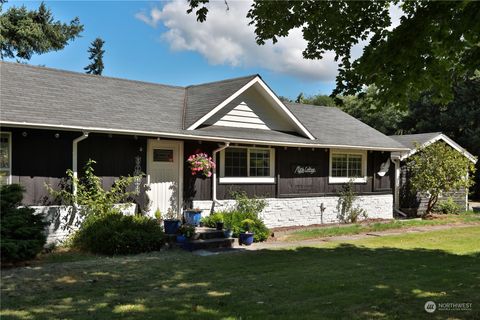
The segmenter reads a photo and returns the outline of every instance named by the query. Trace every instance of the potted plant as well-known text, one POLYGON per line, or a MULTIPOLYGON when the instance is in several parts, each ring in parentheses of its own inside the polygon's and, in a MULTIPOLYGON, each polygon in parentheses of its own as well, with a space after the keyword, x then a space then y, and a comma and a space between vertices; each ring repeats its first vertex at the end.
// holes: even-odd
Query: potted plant
POLYGON ((158 223, 160 224, 162 220, 162 214, 160 210, 158 209, 160 208, 157 208, 154 214, 155 217, 158 223))
POLYGON ((181 224, 181 222, 178 218, 173 209, 169 208, 165 217, 164 221, 164 229, 166 234, 177 234, 178 231, 181 224))
POLYGON ((216 230, 220 231, 223 230, 224 226, 224 222, 223 219, 218 219, 220 220, 216 221, 216 230))
POLYGON ((226 238, 232 238, 233 234, 233 229, 232 231, 231 223, 227 222, 223 224, 225 225, 224 236, 226 238))
POLYGON ((239 244, 242 245, 246 245, 248 246, 252 244, 254 239, 254 233, 250 232, 251 227, 255 222, 250 219, 246 219, 242 221, 242 230, 244 231, 239 234, 239 244))
POLYGON ((195 232, 195 226, 187 224, 183 224, 179 229, 178 231, 179 233, 176 238, 177 242, 180 243, 186 243, 188 239, 189 240, 193 238, 194 238, 195 232))
POLYGON ((199 153, 193 154, 188 157, 187 162, 190 168, 192 176, 198 176, 203 178, 212 176, 212 170, 214 170, 216 166, 211 157, 209 157, 207 153, 199 153))
POLYGON ((196 226, 199 226, 200 223, 202 210, 198 208, 194 208, 196 209, 188 209, 184 211, 184 214, 185 222, 188 224, 196 226))

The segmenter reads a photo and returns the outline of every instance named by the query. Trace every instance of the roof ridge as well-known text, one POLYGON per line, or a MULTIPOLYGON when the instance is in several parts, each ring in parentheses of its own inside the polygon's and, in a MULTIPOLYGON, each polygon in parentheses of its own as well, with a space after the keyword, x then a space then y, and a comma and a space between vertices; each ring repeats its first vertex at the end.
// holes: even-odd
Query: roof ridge
POLYGON ((146 81, 131 79, 121 78, 109 76, 97 75, 82 73, 81 72, 62 69, 50 67, 42 66, 35 66, 35 65, 6 61, 0 61, 0 65, 4 63, 10 65, 26 67, 34 69, 45 70, 49 70, 54 72, 70 74, 86 77, 95 78, 102 78, 116 80, 121 80, 119 81, 138 83, 165 87, 181 89, 187 88, 183 86, 178 86, 146 81))
POLYGON ((238 77, 220 80, 209 82, 194 85, 190 85, 185 88, 188 88, 197 87, 202 86, 216 84, 233 81, 243 79, 258 77, 262 78, 261 77, 259 74, 250 74, 252 75, 238 77))

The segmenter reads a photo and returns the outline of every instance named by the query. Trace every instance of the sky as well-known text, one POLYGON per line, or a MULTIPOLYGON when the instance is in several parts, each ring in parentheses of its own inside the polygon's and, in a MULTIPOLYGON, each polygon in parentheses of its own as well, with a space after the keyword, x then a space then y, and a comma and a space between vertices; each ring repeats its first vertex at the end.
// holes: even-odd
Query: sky
MULTIPOLYGON (((317 94, 330 94, 334 87, 337 65, 333 60, 333 54, 327 53, 323 60, 306 60, 301 56, 306 44, 299 29, 293 30, 287 38, 282 38, 275 46, 270 42, 263 46, 258 46, 255 41, 254 28, 248 25, 246 14, 251 4, 250 0, 242 1, 228 0, 229 10, 227 10, 224 1, 214 1, 210 4, 207 22, 198 23, 194 14, 186 14, 187 4, 185 0, 151 2, 137 1, 45 1, 56 19, 66 22, 78 16, 84 27, 81 37, 74 40, 62 50, 41 55, 36 55, 28 62, 32 64, 80 72, 84 72, 83 68, 89 63, 87 50, 90 44, 97 36, 105 40, 104 70, 103 75, 165 84, 184 86, 259 73, 277 95, 285 96, 293 99, 302 91, 306 96, 317 94)), ((37 9, 41 2, 27 1, 9 1, 4 7, 24 5, 30 9, 37 9)), ((360 46, 356 54, 361 52, 360 46)))

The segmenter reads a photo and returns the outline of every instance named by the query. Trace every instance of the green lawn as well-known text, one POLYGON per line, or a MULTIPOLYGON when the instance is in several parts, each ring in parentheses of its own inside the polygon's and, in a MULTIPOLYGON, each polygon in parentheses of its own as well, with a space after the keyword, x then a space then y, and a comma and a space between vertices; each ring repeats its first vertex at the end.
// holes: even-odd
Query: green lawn
POLYGON ((53 255, 36 267, 2 270, 1 319, 259 319, 480 319, 480 225, 439 231, 372 238, 346 242, 328 242, 316 247, 252 251, 205 257, 195 256, 187 252, 173 251, 152 254, 113 258, 80 256, 77 262, 73 254, 53 255), (438 302, 472 302, 472 311, 438 311, 428 315, 423 309, 427 300, 438 302))
POLYGON ((317 228, 296 231, 284 236, 282 240, 289 241, 297 241, 336 236, 360 234, 361 233, 374 232, 398 229, 403 229, 415 227, 440 225, 451 224, 480 223, 480 214, 474 214, 471 212, 467 212, 459 215, 443 215, 434 220, 395 220, 390 222, 374 223, 367 223, 353 224, 342 226, 321 227, 317 228))

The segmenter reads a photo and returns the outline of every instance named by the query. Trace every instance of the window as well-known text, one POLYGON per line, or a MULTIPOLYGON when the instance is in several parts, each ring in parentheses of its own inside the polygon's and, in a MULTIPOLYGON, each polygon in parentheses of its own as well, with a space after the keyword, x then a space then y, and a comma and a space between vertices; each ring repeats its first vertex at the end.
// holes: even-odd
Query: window
POLYGON ((356 151, 334 150, 330 150, 330 168, 329 183, 343 183, 348 182, 352 179, 353 182, 360 183, 364 183, 367 181, 366 176, 366 161, 367 155, 366 151, 356 151))
POLYGON ((274 183, 274 149, 267 148, 229 147, 221 152, 221 162, 222 164, 220 174, 220 183, 274 183))
POLYGON ((0 135, 0 185, 7 184, 11 183, 11 133, 3 132, 0 135))

